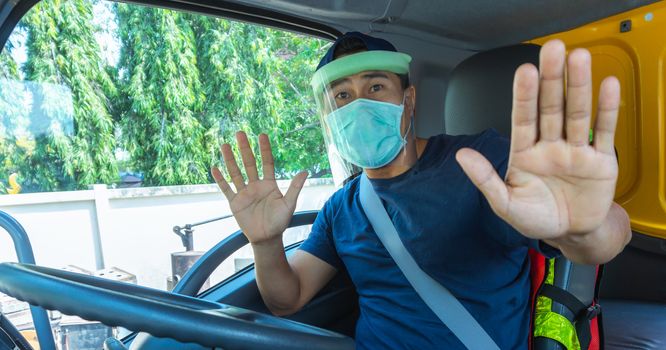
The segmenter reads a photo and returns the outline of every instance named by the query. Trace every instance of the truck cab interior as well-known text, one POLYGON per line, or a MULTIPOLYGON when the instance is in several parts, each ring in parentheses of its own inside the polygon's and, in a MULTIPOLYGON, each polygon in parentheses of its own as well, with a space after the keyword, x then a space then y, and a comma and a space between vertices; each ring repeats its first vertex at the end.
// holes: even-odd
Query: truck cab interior
MULTIPOLYGON (((666 77, 663 65, 666 48, 666 3, 652 0, 592 1, 415 1, 209 0, 161 0, 128 2, 249 22, 331 40, 348 31, 358 31, 389 40, 400 50, 412 55, 410 80, 417 88, 416 134, 424 138, 442 133, 471 135, 492 127, 507 137, 511 135, 511 99, 514 70, 525 62, 538 63, 539 45, 552 38, 562 39, 569 49, 581 47, 591 50, 593 61, 593 78, 596 88, 605 75, 617 75, 622 87, 621 106, 616 137, 616 151, 620 169, 615 200, 626 209, 631 219, 633 239, 620 255, 604 266, 580 266, 560 258, 554 259, 555 285, 587 307, 600 304, 600 311, 581 319, 581 311, 564 302, 554 302, 551 309, 578 325, 585 324, 588 341, 581 341, 585 349, 666 349, 666 206, 664 199, 666 134, 664 105, 666 77)), ((342 271, 315 298, 296 314, 283 318, 271 317, 257 289, 252 264, 201 293, 200 288, 216 267, 248 241, 239 231, 217 244, 200 259, 169 293, 27 264, 0 263, 0 291, 45 309, 53 309, 135 331, 123 339, 108 339, 105 349, 291 349, 353 349, 355 323, 359 313, 357 295, 349 277, 342 271)), ((25 13, 38 2, 34 0, 0 1, 0 43, 4 44, 25 13)), ((11 326, 0 321, 6 340, 0 331, 0 344, 25 349, 31 348, 11 326)), ((533 337, 532 350, 567 349, 555 339, 533 337)), ((311 225, 317 211, 296 213, 291 226, 311 225)), ((4 218, 1 225, 15 237, 30 237, 30 232, 20 232, 20 224, 4 218)), ((537 298, 544 276, 533 273, 533 298, 537 298)), ((536 255, 533 259, 535 271, 545 267, 536 255)), ((285 247, 288 254, 298 248, 299 242, 285 247)), ((46 335, 39 342, 49 342, 46 335)))

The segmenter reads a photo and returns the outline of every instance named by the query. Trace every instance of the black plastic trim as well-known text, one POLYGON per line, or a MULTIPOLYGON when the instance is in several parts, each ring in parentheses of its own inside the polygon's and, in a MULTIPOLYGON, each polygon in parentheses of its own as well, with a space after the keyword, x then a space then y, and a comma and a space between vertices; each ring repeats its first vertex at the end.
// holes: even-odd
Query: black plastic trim
POLYGON ((651 236, 636 231, 632 231, 632 238, 629 244, 629 246, 637 248, 655 254, 666 255, 666 239, 659 238, 651 236))
POLYGON ((11 11, 9 15, 0 25, 0 52, 5 48, 6 43, 14 29, 23 17, 33 6, 39 2, 39 0, 23 0, 15 4, 11 11))
POLYGON ((666 303, 666 271, 663 267, 666 263, 666 239, 654 237, 634 231, 631 240, 621 253, 605 265, 604 272, 599 291, 599 296, 602 300, 607 299, 620 299, 644 302, 666 303))
POLYGON ((5 346, 9 349, 32 350, 34 349, 31 346, 27 341, 10 321, 0 312, 0 346, 5 346))

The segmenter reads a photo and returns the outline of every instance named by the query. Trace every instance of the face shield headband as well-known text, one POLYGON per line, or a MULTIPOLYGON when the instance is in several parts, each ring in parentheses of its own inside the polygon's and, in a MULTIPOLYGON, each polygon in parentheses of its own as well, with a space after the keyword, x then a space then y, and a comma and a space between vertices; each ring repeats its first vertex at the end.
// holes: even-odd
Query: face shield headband
POLYGON ((377 51, 366 51, 342 57, 331 62, 325 65, 315 72, 311 81, 311 85, 316 97, 324 93, 328 84, 342 78, 365 71, 375 70, 382 71, 387 71, 398 74, 407 74, 409 71, 409 64, 412 58, 408 55, 400 52, 375 50, 377 51))

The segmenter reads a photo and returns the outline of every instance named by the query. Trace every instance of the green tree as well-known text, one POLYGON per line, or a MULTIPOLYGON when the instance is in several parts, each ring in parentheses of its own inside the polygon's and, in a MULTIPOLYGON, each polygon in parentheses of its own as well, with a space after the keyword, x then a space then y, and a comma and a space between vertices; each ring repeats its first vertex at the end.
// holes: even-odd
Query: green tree
POLYGON ((199 78, 194 34, 185 14, 173 11, 118 4, 116 8, 119 34, 122 44, 119 68, 124 103, 121 119, 124 145, 131 157, 130 165, 136 170, 144 172, 144 183, 151 185, 171 185, 209 182, 209 163, 204 141, 205 127, 196 116, 201 112, 204 99, 199 78))
POLYGON ((324 41, 254 25, 201 16, 191 16, 199 55, 198 65, 206 100, 201 115, 202 122, 207 128, 206 148, 214 159, 221 140, 232 141, 235 130, 245 130, 255 141, 258 134, 264 132, 271 138, 276 162, 276 172, 279 177, 287 177, 301 170, 307 170, 315 176, 325 175, 328 171, 327 158, 308 83, 317 60, 327 45, 324 41))
POLYGON ((301 170, 308 170, 311 177, 323 177, 330 176, 330 168, 317 112, 310 85, 310 81, 316 66, 330 45, 327 41, 283 31, 267 29, 271 39, 269 49, 277 61, 275 66, 270 72, 274 79, 274 83, 282 89, 285 102, 281 111, 280 123, 274 131, 275 139, 279 142, 278 159, 283 164, 282 168, 285 174, 292 174, 301 170))
POLYGON ((206 183, 211 181, 208 170, 219 159, 218 150, 221 141, 233 142, 234 131, 241 129, 256 137, 261 132, 269 133, 274 146, 277 175, 284 178, 304 169, 314 176, 325 176, 329 173, 326 154, 308 83, 317 61, 327 47, 326 42, 282 31, 210 17, 126 4, 113 5, 113 15, 118 26, 116 36, 122 46, 118 66, 110 67, 102 58, 94 36, 105 30, 95 27, 93 17, 94 0, 45 0, 31 10, 21 22, 20 29, 25 35, 28 60, 22 67, 26 82, 19 82, 19 68, 11 58, 9 47, 0 54, 0 157, 0 182, 12 172, 19 172, 25 191, 43 191, 77 189, 98 182, 111 183, 117 178, 117 168, 144 172, 146 185, 166 185, 206 183), (118 162, 113 155, 116 146, 127 151, 129 158, 118 162), (114 134, 120 141, 116 145, 114 134))
POLYGON ((85 0, 52 0, 40 2, 26 15, 20 24, 27 33, 26 45, 28 58, 23 68, 25 75, 26 87, 33 99, 25 158, 26 162, 19 171, 24 187, 29 191, 47 191, 83 188, 95 183, 113 183, 118 177, 114 154, 115 145, 114 130, 109 100, 117 95, 115 87, 105 67, 95 36, 96 29, 93 25, 93 2, 85 0))
POLYGON ((0 54, 0 79, 19 79, 19 72, 17 64, 11 55, 12 46, 9 40, 0 54))
POLYGON ((0 54, 0 194, 5 193, 5 188, 10 174, 16 170, 15 162, 17 147, 14 132, 17 118, 21 112, 16 102, 20 90, 17 88, 19 76, 18 66, 11 55, 11 44, 8 42, 4 49, 0 54))

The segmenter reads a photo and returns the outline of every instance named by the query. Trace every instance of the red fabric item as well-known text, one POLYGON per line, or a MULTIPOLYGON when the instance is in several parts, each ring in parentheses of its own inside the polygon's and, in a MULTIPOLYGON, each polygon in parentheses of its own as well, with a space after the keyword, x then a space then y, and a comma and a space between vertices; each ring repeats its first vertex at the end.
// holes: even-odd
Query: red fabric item
POLYGON ((599 330, 598 327, 598 317, 595 317, 591 322, 590 326, 591 338, 590 345, 588 349, 589 350, 599 350, 600 348, 599 330))
MULTIPOLYGON (((590 325, 591 341, 588 350, 600 350, 601 347, 600 342, 600 334, 599 330, 598 317, 591 320, 590 325)), ((600 268, 597 264, 596 270, 595 281, 595 291, 594 304, 598 304, 597 296, 596 294, 598 290, 600 279, 600 268)))
POLYGON ((530 292, 531 300, 531 310, 532 322, 530 322, 529 343, 529 350, 532 350, 533 344, 532 338, 534 331, 533 327, 534 327, 533 320, 535 309, 536 295, 540 286, 543 281, 545 274, 545 257, 539 253, 535 250, 529 248, 528 255, 530 260, 531 294, 530 292))
POLYGON ((536 300, 536 294, 540 286, 543 281, 545 274, 545 257, 535 250, 529 248, 528 255, 530 259, 531 268, 530 272, 531 282, 532 309, 534 309, 534 304, 536 300))

